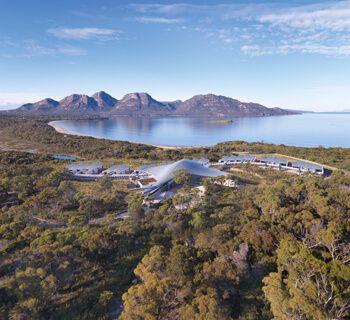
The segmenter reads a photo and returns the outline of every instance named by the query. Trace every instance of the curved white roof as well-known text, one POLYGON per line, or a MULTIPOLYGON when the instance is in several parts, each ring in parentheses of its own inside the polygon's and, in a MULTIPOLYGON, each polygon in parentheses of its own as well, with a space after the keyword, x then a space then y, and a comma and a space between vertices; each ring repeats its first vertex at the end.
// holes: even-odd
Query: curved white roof
POLYGON ((152 190, 163 185, 168 182, 174 178, 177 171, 182 170, 186 171, 188 174, 193 175, 207 177, 217 177, 222 176, 227 174, 221 171, 209 168, 201 165, 198 162, 186 159, 181 160, 170 164, 153 167, 148 168, 144 171, 154 176, 157 181, 151 188, 152 190))

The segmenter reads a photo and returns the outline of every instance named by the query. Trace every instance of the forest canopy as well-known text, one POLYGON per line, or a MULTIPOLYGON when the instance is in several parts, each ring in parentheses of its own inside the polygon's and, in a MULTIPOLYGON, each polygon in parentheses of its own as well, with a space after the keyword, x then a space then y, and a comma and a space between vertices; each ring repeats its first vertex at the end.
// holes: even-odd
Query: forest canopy
POLYGON ((0 129, 5 141, 31 140, 41 146, 36 153, 13 151, 0 151, 0 319, 121 319, 125 320, 150 319, 240 319, 304 319, 309 320, 350 319, 350 198, 349 149, 302 148, 233 142, 202 149, 163 150, 148 146, 58 134, 42 120, 34 119, 22 121, 2 117, 0 129), (230 152, 239 151, 279 153, 306 158, 343 169, 334 171, 330 177, 302 176, 267 170, 257 171, 245 166, 235 173, 245 184, 243 188, 229 188, 207 180, 203 183, 206 191, 200 201, 191 206, 178 206, 191 192, 183 174, 177 178, 182 185, 178 192, 180 196, 166 200, 146 212, 142 208, 142 195, 129 192, 127 183, 105 179, 89 182, 72 181, 65 167, 68 162, 51 159, 48 154, 64 151, 86 159, 111 159, 143 162, 203 155, 214 159, 230 152), (115 219, 115 214, 130 210, 130 217, 126 219, 115 219), (15 139, 14 134, 19 128, 23 129, 15 139))

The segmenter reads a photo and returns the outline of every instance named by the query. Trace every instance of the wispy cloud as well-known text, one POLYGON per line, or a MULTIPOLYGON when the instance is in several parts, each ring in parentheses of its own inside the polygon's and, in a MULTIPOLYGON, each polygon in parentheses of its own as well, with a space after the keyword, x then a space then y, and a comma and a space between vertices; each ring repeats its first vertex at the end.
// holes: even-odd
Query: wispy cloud
POLYGON ((313 4, 298 5, 285 2, 277 4, 272 3, 248 4, 225 4, 203 5, 183 3, 163 4, 132 4, 132 9, 140 13, 160 15, 157 19, 171 19, 188 21, 189 25, 184 25, 180 28, 187 32, 199 32, 205 37, 210 38, 215 45, 220 42, 231 47, 237 47, 243 54, 254 56, 297 53, 302 54, 316 54, 330 56, 350 56, 350 34, 350 0, 344 1, 320 1, 313 4), (195 16, 197 25, 193 25, 193 16, 195 16))
MULTIPOLYGON (((210 39, 211 43, 217 44, 221 43, 230 48, 234 48, 246 55, 255 56, 296 53, 303 54, 315 54, 331 56, 349 56, 350 36, 350 1, 320 1, 310 5, 296 4, 296 2, 264 2, 252 4, 243 3, 235 4, 225 4, 219 3, 210 5, 191 3, 136 3, 127 5, 126 9, 132 12, 130 20, 140 23, 147 24, 174 25, 182 23, 178 27, 185 32, 195 32, 203 37, 210 39)), ((53 36, 67 40, 97 40, 101 41, 119 39, 121 31, 115 29, 90 27, 78 28, 59 27, 47 30, 53 36)), ((84 54, 77 48, 64 48, 60 50, 62 54, 84 54)), ((42 48, 38 47, 32 50, 42 54, 50 54, 50 51, 59 51, 59 48, 42 48)))
POLYGON ((86 55, 86 51, 78 47, 72 46, 63 45, 49 46, 41 44, 38 41, 31 39, 21 41, 17 42, 11 41, 0 42, 0 47, 4 47, 2 54, 3 57, 8 58, 28 58, 40 56, 61 55, 77 56, 86 55), (9 50, 6 53, 6 49, 11 49, 9 50))
POLYGON ((226 20, 240 18, 249 18, 260 15, 265 12, 269 12, 271 5, 267 3, 241 4, 224 4, 220 3, 216 4, 207 4, 175 3, 169 4, 150 3, 146 4, 131 4, 130 8, 140 13, 149 13, 167 16, 195 14, 211 17, 218 19, 226 20))
POLYGON ((29 56, 35 56, 50 55, 55 53, 55 49, 53 48, 44 46, 38 43, 37 41, 33 40, 23 40, 19 46, 25 51, 24 55, 25 54, 29 56))
POLYGON ((330 56, 350 56, 350 39, 349 35, 350 27, 350 1, 335 2, 324 3, 279 9, 267 14, 263 14, 256 20, 264 26, 258 33, 253 42, 244 44, 241 48, 242 53, 254 56, 297 53, 306 54, 314 54, 330 56), (269 42, 263 41, 261 37, 264 33, 265 37, 267 29, 273 36, 268 36, 269 42))
POLYGON ((87 54, 87 52, 83 49, 75 47, 67 46, 58 46, 57 48, 56 46, 56 51, 59 53, 66 55, 75 56, 82 56, 87 54))
POLYGON ((85 28, 69 28, 62 27, 58 28, 48 29, 47 32, 59 38, 65 39, 78 40, 88 40, 92 39, 103 40, 115 40, 119 38, 120 31, 119 30, 104 28, 87 27, 85 28))
POLYGON ((350 30, 350 1, 341 1, 341 2, 321 4, 290 8, 273 13, 261 15, 258 20, 263 23, 269 23, 275 26, 285 26, 293 28, 305 28, 311 30, 319 29, 323 30, 326 29, 334 31, 339 31, 350 30))
POLYGON ((204 6, 189 4, 182 3, 166 4, 151 3, 149 4, 138 4, 134 3, 136 4, 131 4, 130 7, 136 11, 142 13, 147 13, 162 14, 169 15, 180 14, 186 12, 187 12, 191 9, 199 9, 204 6))
POLYGON ((240 48, 243 53, 248 55, 255 56, 261 56, 279 54, 301 53, 312 54, 318 54, 330 56, 346 56, 350 55, 350 45, 338 46, 331 46, 316 44, 286 44, 282 45, 271 46, 251 45, 245 45, 240 48))
POLYGON ((265 48, 261 48, 261 46, 257 45, 244 45, 240 47, 242 53, 253 56, 260 56, 265 55, 272 54, 272 51, 265 48))
POLYGON ((72 10, 71 14, 77 17, 91 20, 95 21, 99 20, 104 21, 115 21, 115 16, 112 15, 107 13, 103 13, 103 14, 95 12, 74 11, 73 11, 72 10))
POLYGON ((163 17, 151 17, 143 16, 141 17, 136 17, 132 20, 134 20, 141 23, 150 24, 174 24, 181 23, 182 21, 182 19, 169 18, 163 17))
POLYGON ((37 42, 38 41, 32 40, 24 40, 22 43, 22 48, 25 50, 24 55, 28 57, 34 56, 55 55, 60 54, 72 56, 78 56, 85 55, 86 51, 80 48, 76 47, 69 46, 63 45, 51 47, 42 45, 37 42))

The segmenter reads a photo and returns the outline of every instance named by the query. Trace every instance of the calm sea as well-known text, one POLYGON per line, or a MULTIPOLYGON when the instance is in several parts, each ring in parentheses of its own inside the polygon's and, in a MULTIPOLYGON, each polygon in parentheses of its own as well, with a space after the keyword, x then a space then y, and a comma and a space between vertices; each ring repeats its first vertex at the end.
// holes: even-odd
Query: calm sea
POLYGON ((268 143, 310 147, 314 146, 335 147, 350 147, 350 113, 306 113, 301 115, 254 118, 242 118, 232 119, 232 123, 212 123, 209 119, 195 118, 155 118, 123 117, 100 120, 73 120, 55 121, 55 125, 71 133, 115 140, 123 140, 149 144, 171 146, 210 146, 219 142, 241 140, 252 142, 262 141, 268 143))

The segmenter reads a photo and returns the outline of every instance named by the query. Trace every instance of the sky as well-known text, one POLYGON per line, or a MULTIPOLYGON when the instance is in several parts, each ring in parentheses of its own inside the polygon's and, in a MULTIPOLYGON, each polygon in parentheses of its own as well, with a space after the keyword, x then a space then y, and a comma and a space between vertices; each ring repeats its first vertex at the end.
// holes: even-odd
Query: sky
POLYGON ((158 100, 165 101, 190 98, 194 95, 210 93, 224 95, 247 102, 257 102, 266 106, 319 111, 336 111, 350 108, 350 1, 264 1, 178 1, 68 0, 0 0, 0 109, 11 109, 28 102, 34 102, 47 97, 59 100, 72 93, 91 94, 103 90, 119 99, 129 92, 147 92, 158 100))

